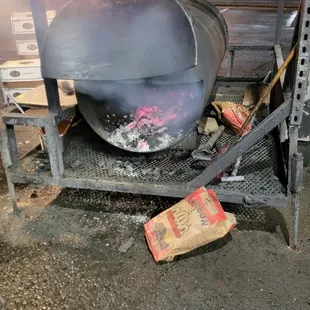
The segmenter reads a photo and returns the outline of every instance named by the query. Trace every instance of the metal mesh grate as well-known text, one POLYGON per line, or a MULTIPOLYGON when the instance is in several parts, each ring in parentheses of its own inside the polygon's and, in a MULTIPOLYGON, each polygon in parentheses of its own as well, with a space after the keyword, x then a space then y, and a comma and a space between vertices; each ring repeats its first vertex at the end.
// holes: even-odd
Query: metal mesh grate
MULTIPOLYGON (((180 151, 169 151, 151 156, 138 155, 134 156, 122 153, 115 149, 103 142, 99 145, 92 142, 89 143, 78 136, 74 136, 71 141, 70 145, 65 154, 65 177, 84 179, 100 179, 121 180, 135 182, 145 182, 157 184, 182 184, 190 181, 201 173, 204 168, 203 162, 196 162, 190 157, 190 152, 180 151), (101 150, 106 147, 104 152, 101 150)), ((277 155, 275 149, 275 142, 272 136, 268 135, 262 140, 254 146, 244 155, 239 171, 239 175, 245 175, 245 182, 221 183, 212 187, 222 189, 243 192, 250 194, 272 194, 283 193, 284 189, 276 176, 278 172, 277 163, 277 155)), ((224 143, 229 139, 230 134, 226 133, 221 142, 224 143)))
MULTIPOLYGON (((64 160, 65 168, 64 177, 88 180, 97 180, 122 181, 153 184, 180 185, 187 183, 199 175, 205 169, 205 162, 195 161, 191 158, 191 151, 169 150, 154 154, 138 155, 126 152, 113 147, 101 139, 84 123, 69 130, 69 145, 64 154, 64 160)), ((277 147, 275 139, 270 134, 254 146, 244 155, 238 175, 245 175, 245 182, 231 183, 221 183, 212 187, 236 192, 245 192, 249 194, 281 194, 285 191, 277 176, 278 172, 277 147)), ((214 100, 241 102, 247 83, 218 83, 212 96, 214 100)), ((231 139, 232 134, 227 130, 218 142, 223 145, 231 139)), ((198 144, 207 142, 207 137, 199 135, 198 144)), ((266 108, 258 117, 258 121, 269 113, 266 108)), ((24 162, 28 169, 31 158, 25 157, 24 162)), ((32 161, 38 163, 40 160, 38 155, 34 155, 32 161)), ((33 173, 40 172, 34 167, 33 173)))
POLYGON ((245 182, 223 182, 213 187, 224 190, 244 192, 255 195, 258 194, 279 194, 284 192, 284 188, 277 176, 279 172, 277 155, 275 142, 273 136, 269 135, 252 147, 242 158, 240 169, 238 174, 245 177, 245 182))
POLYGON ((122 152, 108 145, 101 140, 99 145, 93 141, 90 143, 83 141, 81 137, 75 136, 71 141, 69 148, 67 149, 64 157, 65 169, 65 176, 79 178, 104 179, 114 179, 127 181, 165 183, 180 183, 187 182, 199 175, 202 169, 200 164, 199 170, 195 167, 191 168, 193 161, 188 151, 170 151, 164 152, 154 155, 134 155, 122 152))

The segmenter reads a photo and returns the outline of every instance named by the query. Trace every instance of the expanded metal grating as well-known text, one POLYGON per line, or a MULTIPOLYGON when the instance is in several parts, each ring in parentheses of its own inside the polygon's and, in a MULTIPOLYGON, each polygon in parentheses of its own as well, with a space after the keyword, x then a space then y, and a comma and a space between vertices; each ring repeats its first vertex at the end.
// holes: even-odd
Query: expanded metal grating
POLYGON ((185 151, 167 151, 151 155, 135 155, 122 151, 111 146, 96 137, 90 141, 86 141, 79 135, 74 135, 64 157, 65 169, 64 177, 100 179, 106 179, 127 181, 134 182, 147 182, 165 184, 171 184, 188 182, 201 173, 201 164, 199 169, 190 167, 194 162, 190 156, 191 152, 185 151))
MULTIPOLYGON (((177 150, 169 150, 158 153, 144 155, 125 152, 110 145, 97 136, 85 122, 72 128, 68 134, 69 145, 64 154, 65 171, 63 177, 68 178, 88 180, 97 180, 122 181, 134 183, 147 183, 164 185, 184 185, 202 173, 205 167, 205 162, 192 160, 191 151, 177 150)), ((245 176, 245 182, 221 183, 210 187, 231 191, 252 194, 268 194, 272 195, 283 194, 284 188, 278 178, 279 166, 276 141, 272 135, 268 134, 265 138, 250 149, 243 157, 239 174, 245 176)), ((210 100, 242 102, 245 87, 247 83, 224 83, 217 83, 210 100)), ((27 171, 35 174, 46 173, 46 169, 42 168, 43 162, 47 163, 47 157, 39 153, 27 156, 22 162, 22 167, 27 167, 27 171)), ((217 144, 225 145, 233 137, 228 129, 217 144)), ((205 143, 208 138, 204 136, 198 136, 198 144, 205 143)), ((268 114, 267 107, 256 120, 259 121, 268 114)))

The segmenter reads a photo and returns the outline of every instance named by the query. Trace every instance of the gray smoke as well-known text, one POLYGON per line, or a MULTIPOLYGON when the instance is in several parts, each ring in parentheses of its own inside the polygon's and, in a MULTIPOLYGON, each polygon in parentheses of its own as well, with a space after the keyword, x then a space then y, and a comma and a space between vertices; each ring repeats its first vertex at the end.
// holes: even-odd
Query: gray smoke
MULTIPOLYGON (((103 79, 105 70, 114 70, 113 74, 120 78, 116 80, 99 81, 93 80, 81 80, 74 83, 81 110, 85 117, 90 123, 94 122, 96 128, 100 122, 106 131, 97 130, 106 138, 107 132, 123 144, 130 138, 134 146, 126 148, 132 150, 137 147, 135 143, 139 138, 141 143, 149 137, 157 135, 163 147, 169 146, 169 139, 173 141, 182 137, 202 114, 204 105, 203 83, 195 68, 187 70, 176 66, 174 71, 166 75, 158 75, 167 65, 169 61, 177 63, 182 56, 182 48, 187 45, 186 38, 182 38, 184 23, 184 13, 179 7, 181 14, 177 15, 173 10, 167 10, 166 1, 149 1, 148 4, 141 4, 141 9, 133 10, 116 8, 115 12, 105 15, 107 19, 104 24, 111 22, 111 29, 102 29, 102 41, 98 42, 98 53, 102 53, 104 59, 109 59, 102 68, 103 79), (122 76, 131 77, 140 77, 123 80, 122 76), (124 51, 120 60, 119 51, 124 51), (142 116, 137 120, 137 114, 142 116), (88 112, 95 109, 95 113, 88 112), (144 112, 149 109, 150 113, 144 112), (93 121, 94 117, 98 120, 93 121)), ((98 31, 94 31, 94 37, 89 37, 82 52, 86 55, 93 55, 91 40, 98 39, 98 31)), ((185 27, 189 27, 188 20, 185 27)), ((76 32, 82 31, 82 24, 80 29, 76 32)))

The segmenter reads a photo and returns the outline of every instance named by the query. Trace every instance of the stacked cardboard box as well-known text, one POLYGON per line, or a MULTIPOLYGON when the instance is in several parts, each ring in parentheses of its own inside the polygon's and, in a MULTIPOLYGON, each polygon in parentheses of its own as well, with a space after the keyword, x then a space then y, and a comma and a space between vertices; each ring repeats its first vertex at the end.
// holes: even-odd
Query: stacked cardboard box
POLYGON ((21 94, 42 84, 42 79, 40 67, 40 59, 28 59, 26 60, 11 60, 7 61, 0 66, 0 78, 1 78, 3 94, 5 103, 9 103, 10 101, 7 94, 11 94, 14 98, 21 94))
MULTIPOLYGON (((12 31, 15 37, 16 47, 18 55, 25 56, 34 55, 38 55, 38 47, 35 35, 35 30, 33 18, 31 12, 14 12, 11 17, 12 31)), ((56 14, 56 11, 51 10, 46 12, 48 24, 52 21, 56 14)))
MULTIPOLYGON (((38 57, 38 47, 35 35, 35 30, 33 18, 31 12, 14 12, 11 17, 11 21, 12 31, 14 35, 16 44, 17 53, 21 59, 15 60, 9 60, 0 65, 0 76, 5 104, 10 102, 8 95, 9 94, 15 97, 28 91, 42 84, 42 79, 40 67, 40 60, 38 57)), ((48 23, 49 24, 56 15, 56 11, 46 11, 48 23)))

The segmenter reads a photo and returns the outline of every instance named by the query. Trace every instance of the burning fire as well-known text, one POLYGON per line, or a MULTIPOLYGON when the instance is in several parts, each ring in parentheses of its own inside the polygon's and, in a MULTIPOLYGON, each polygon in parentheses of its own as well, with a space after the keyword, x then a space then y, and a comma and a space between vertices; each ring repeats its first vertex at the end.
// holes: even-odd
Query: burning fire
POLYGON ((178 110, 180 110, 182 105, 178 105, 166 111, 162 111, 158 106, 142 106, 138 107, 133 117, 134 121, 128 124, 128 128, 132 129, 135 128, 140 128, 144 126, 144 125, 153 126, 158 128, 163 126, 169 122, 170 121, 176 118, 177 114, 173 111, 178 110))
MULTIPOLYGON (((175 144, 184 134, 184 129, 187 133, 188 128, 196 120, 196 106, 201 104, 200 100, 201 96, 200 92, 201 88, 195 85, 195 89, 190 89, 190 91, 185 90, 183 86, 177 85, 178 89, 169 89, 165 91, 161 88, 144 89, 140 97, 142 102, 132 110, 130 115, 123 116, 124 123, 119 125, 110 135, 110 141, 115 145, 127 150, 138 152, 150 152, 166 148, 167 146, 175 144)), ((132 106, 137 102, 133 102, 132 106)))

